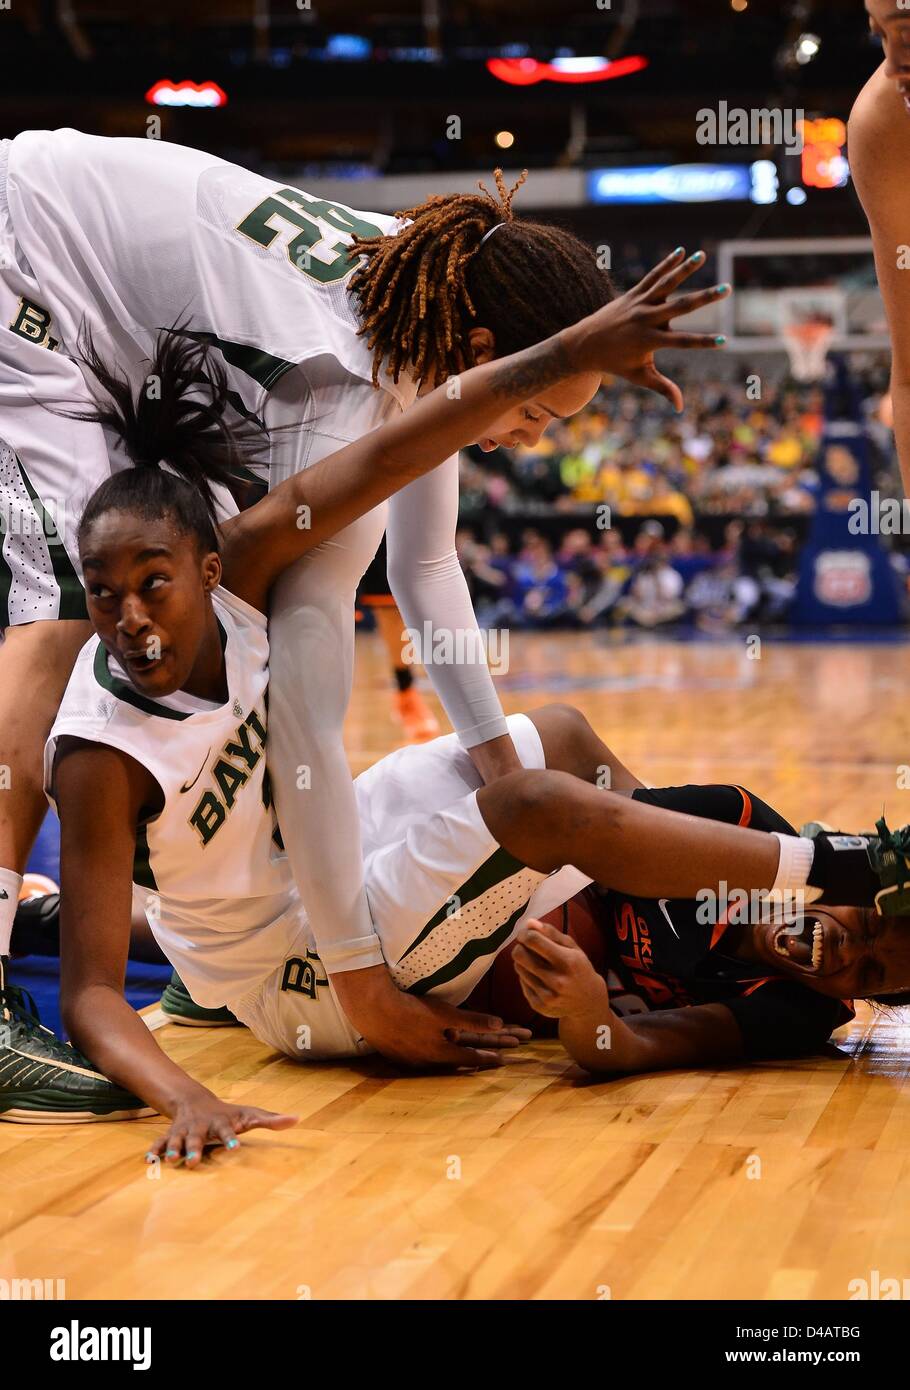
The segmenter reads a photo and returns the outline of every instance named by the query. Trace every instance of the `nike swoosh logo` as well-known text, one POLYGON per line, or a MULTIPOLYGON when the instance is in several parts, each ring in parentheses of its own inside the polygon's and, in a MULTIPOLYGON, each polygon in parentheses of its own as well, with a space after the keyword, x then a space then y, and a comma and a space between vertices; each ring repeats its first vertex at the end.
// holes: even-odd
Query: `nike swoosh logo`
POLYGON ((667 911, 666 904, 669 900, 665 898, 658 899, 658 905, 673 933, 679 939, 679 934, 671 920, 667 911))
POLYGON ((192 781, 181 786, 179 790, 181 794, 188 792, 195 784, 201 775, 206 765, 211 749, 209 748, 206 753, 201 766, 195 777, 192 781))

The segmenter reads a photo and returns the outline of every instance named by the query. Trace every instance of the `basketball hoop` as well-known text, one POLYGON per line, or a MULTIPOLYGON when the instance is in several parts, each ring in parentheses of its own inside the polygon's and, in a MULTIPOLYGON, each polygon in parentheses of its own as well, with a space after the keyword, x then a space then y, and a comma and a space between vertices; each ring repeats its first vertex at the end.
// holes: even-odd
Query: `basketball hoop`
POLYGON ((827 353, 834 331, 834 324, 820 319, 788 322, 781 327, 790 362, 791 377, 798 382, 812 382, 824 379, 827 353))

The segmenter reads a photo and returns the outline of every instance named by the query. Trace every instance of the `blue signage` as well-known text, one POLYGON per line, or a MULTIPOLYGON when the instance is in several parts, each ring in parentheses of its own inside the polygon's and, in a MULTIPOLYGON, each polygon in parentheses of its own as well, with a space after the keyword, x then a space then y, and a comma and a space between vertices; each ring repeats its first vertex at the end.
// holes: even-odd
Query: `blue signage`
POLYGON ((596 204, 692 203, 718 201, 747 200, 753 198, 753 173, 749 164, 683 164, 666 166, 632 166, 589 171, 587 191, 589 201, 596 204))

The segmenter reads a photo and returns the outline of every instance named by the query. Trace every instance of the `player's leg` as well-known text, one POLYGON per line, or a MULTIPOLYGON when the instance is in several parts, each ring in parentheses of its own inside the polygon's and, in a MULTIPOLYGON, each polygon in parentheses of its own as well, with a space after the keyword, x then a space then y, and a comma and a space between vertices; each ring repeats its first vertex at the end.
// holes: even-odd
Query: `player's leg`
POLYGON ((41 399, 61 404, 85 400, 85 388, 77 366, 55 352, 50 315, 41 307, 27 273, 19 266, 8 225, 0 215, 0 395, 0 626, 6 633, 0 649, 0 1118, 39 1122, 107 1118, 146 1111, 139 1101, 101 1077, 84 1058, 43 1029, 25 994, 8 983, 7 959, 21 876, 47 805, 42 791, 43 747, 80 646, 89 634, 75 542, 76 521, 87 496, 110 471, 107 447, 100 427, 65 419, 42 408, 41 399))
POLYGON ((573 706, 559 703, 545 706, 528 714, 541 737, 547 769, 567 772, 598 787, 628 793, 644 785, 602 740, 583 714, 573 706))
POLYGON ((775 883, 780 857, 780 844, 775 836, 655 807, 586 783, 560 771, 522 772, 510 774, 478 792, 477 799, 484 822, 501 845, 523 862, 547 874, 569 862, 595 880, 634 895, 692 898, 725 878, 747 892, 770 889, 775 883))
POLYGON ((406 658, 406 651, 410 644, 401 613, 390 595, 388 603, 372 606, 378 629, 386 649, 396 687, 393 708, 408 740, 415 743, 425 742, 439 735, 440 727, 438 721, 415 683, 414 664, 406 658))
POLYGON ((393 713, 410 743, 423 743, 439 735, 439 724, 415 683, 413 660, 409 658, 410 639, 406 633, 404 620, 392 594, 388 579, 386 542, 384 536, 377 552, 369 564, 358 589, 357 608, 370 610, 386 651, 395 687, 393 695, 393 713))

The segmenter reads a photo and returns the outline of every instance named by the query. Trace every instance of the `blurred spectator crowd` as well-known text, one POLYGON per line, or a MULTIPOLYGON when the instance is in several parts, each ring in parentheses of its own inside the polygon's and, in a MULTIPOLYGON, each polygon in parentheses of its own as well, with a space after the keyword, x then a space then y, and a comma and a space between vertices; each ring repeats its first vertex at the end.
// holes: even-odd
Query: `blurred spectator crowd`
MULTIPOLYGON (((784 621, 795 589, 800 539, 815 506, 819 478, 815 467, 824 423, 822 389, 814 385, 760 383, 761 398, 751 400, 742 382, 699 382, 685 387, 686 411, 677 416, 662 398, 618 384, 604 388, 584 412, 552 425, 533 449, 500 450, 486 455, 468 449, 462 456, 459 553, 481 623, 534 628, 625 624, 648 628, 686 621, 704 630, 722 630, 744 623, 784 621)), ((865 394, 873 445, 882 469, 893 467, 889 433, 878 421, 882 381, 871 373, 865 394)))

